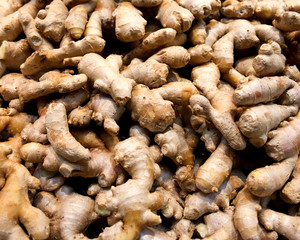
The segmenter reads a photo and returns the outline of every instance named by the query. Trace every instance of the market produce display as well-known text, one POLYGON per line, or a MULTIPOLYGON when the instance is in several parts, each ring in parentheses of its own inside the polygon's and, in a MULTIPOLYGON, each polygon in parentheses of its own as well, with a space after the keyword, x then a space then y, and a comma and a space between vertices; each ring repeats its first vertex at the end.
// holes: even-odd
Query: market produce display
POLYGON ((178 240, 247 240, 300 239, 300 43, 300 1, 292 0, 0 0, 0 240, 178 240))

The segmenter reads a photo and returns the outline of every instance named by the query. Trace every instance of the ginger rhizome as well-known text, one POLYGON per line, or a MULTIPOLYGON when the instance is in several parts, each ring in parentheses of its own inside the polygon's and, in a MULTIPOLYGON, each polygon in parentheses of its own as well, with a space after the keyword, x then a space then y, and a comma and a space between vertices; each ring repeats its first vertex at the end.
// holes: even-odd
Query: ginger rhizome
POLYGON ((149 147, 149 138, 145 130, 137 126, 130 128, 130 138, 120 142, 115 147, 115 160, 133 177, 123 184, 113 188, 107 192, 98 194, 96 201, 96 210, 100 213, 108 213, 113 225, 105 229, 100 235, 104 239, 135 239, 139 234, 143 227, 150 225, 155 225, 161 223, 161 218, 151 211, 153 211, 161 208, 163 203, 163 195, 158 192, 149 193, 154 180, 158 175, 158 166, 154 161, 159 161, 161 156, 156 148, 149 147))
POLYGON ((49 220, 41 210, 32 206, 29 200, 28 193, 29 188, 32 189, 38 189, 40 185, 40 181, 31 175, 25 167, 19 162, 15 162, 6 158, 11 152, 11 148, 1 146, 1 169, 0 173, 1 179, 1 186, 2 188, 0 192, 1 206, 0 222, 1 224, 1 233, 0 235, 1 239, 31 239, 28 237, 30 236, 35 239, 48 239, 50 231, 49 220), (18 223, 19 220, 22 223, 26 230, 29 236, 24 231, 18 223))

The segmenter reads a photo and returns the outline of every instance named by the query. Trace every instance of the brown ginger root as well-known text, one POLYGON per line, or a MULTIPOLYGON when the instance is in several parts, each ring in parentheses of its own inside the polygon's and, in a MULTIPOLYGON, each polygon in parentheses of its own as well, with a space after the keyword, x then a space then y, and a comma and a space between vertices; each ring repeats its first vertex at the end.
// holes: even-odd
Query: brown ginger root
POLYGON ((300 238, 300 232, 299 234, 300 224, 300 217, 298 216, 289 216, 289 215, 274 211, 270 209, 265 210, 259 214, 259 218, 260 222, 264 225, 267 230, 273 230, 282 235, 290 240, 296 240, 300 238))
POLYGON ((30 239, 24 231, 21 226, 18 225, 18 220, 22 223, 30 236, 35 239, 48 239, 50 230, 49 224, 49 220, 42 211, 32 206, 28 197, 28 189, 38 189, 40 185, 39 180, 31 176, 27 169, 19 163, 8 160, 6 157, 11 151, 9 147, 0 147, 1 155, 1 170, 0 174, 1 178, 1 184, 2 188, 0 192, 0 198, 1 202, 0 227, 1 234, 0 235, 1 239, 6 239, 10 240, 17 239, 24 239, 28 240, 30 239), (3 182, 4 178, 6 182, 3 182))
POLYGON ((91 154, 89 150, 85 148, 73 137, 69 131, 65 106, 61 103, 51 103, 46 111, 45 120, 47 132, 47 136, 49 141, 51 145, 57 153, 71 162, 85 162, 91 159, 91 154))
POLYGON ((134 6, 139 7, 152 7, 157 6, 163 1, 161 0, 130 0, 130 1, 134 6))
POLYGON ((253 170, 248 176, 246 182, 249 191, 254 195, 260 197, 265 197, 270 196, 276 191, 282 188, 289 178, 295 166, 297 160, 297 156, 292 156, 280 162, 267 166, 253 170))
POLYGON ((85 85, 87 81, 87 77, 83 74, 73 75, 62 73, 55 71, 49 71, 40 78, 38 82, 33 80, 29 80, 19 86, 18 90, 20 100, 26 102, 39 97, 48 95, 49 94, 57 92, 61 93, 65 93, 74 91, 79 89, 85 85))
MULTIPOLYGON (((97 4, 99 4, 99 15, 103 29, 113 29, 114 25, 115 21, 114 23, 113 11, 115 10, 116 6, 116 2, 113 0, 98 0, 97 4)), ((98 6, 97 7, 98 9, 98 6)))
POLYGON ((273 231, 274 232, 268 232, 263 228, 259 224, 258 217, 258 213, 261 209, 260 202, 260 198, 257 197, 251 194, 247 187, 244 187, 238 194, 234 201, 235 208, 234 217, 234 224, 243 239, 253 239, 257 240, 264 239, 277 239, 277 233, 273 231))
POLYGON ((84 126, 89 125, 91 118, 100 126, 103 124, 104 130, 111 134, 117 135, 119 131, 119 127, 117 122, 123 114, 125 110, 125 106, 118 106, 112 98, 106 95, 102 94, 97 94, 93 96, 86 106, 74 109, 68 116, 68 123, 77 126, 84 126))
POLYGON ((281 53, 281 49, 279 44, 273 41, 271 41, 265 44, 262 44, 258 51, 258 55, 254 58, 252 64, 257 76, 261 77, 273 75, 277 75, 283 72, 285 67, 285 60, 286 60, 285 56, 281 53))
POLYGON ((280 13, 277 15, 276 16, 272 23, 278 29, 284 31, 294 31, 299 30, 300 26, 300 13, 292 11, 286 11, 282 13, 280 13))
POLYGON ((137 58, 142 58, 149 57, 155 50, 168 43, 170 43, 174 40, 176 36, 176 32, 174 29, 170 28, 164 28, 150 33, 146 35, 145 36, 140 44, 138 45, 128 53, 124 56, 123 60, 125 64, 126 64, 130 63, 132 59, 137 58))
POLYGON ((16 11, 25 4, 29 0, 3 0, 5 1, 1 1, 0 6, 1 11, 0 18, 4 17, 16 11))
POLYGON ((204 216, 204 223, 206 224, 201 223, 196 226, 196 230, 204 240, 211 240, 215 239, 224 240, 228 239, 237 240, 238 238, 238 233, 234 225, 233 220, 233 216, 234 210, 233 208, 229 208, 224 211, 225 212, 220 211, 204 216))
POLYGON ((166 156, 172 159, 174 163, 178 166, 179 165, 193 165, 195 156, 194 158, 193 150, 196 146, 197 144, 190 145, 186 137, 187 137, 185 132, 180 123, 176 122, 174 122, 172 126, 167 129, 162 133, 157 134, 154 139, 157 144, 161 147, 161 152, 166 156))
POLYGON ((35 25, 35 21, 33 17, 27 12, 21 11, 19 11, 19 21, 21 24, 29 44, 32 49, 36 51, 37 50, 41 49, 42 50, 49 50, 54 49, 52 45, 46 38, 41 35, 35 25))
POLYGON ((221 6, 221 1, 217 0, 175 0, 179 3, 178 4, 187 9, 194 15, 196 19, 204 19, 208 17, 211 14, 219 10, 221 6))
POLYGON ((177 221, 175 221, 172 225, 172 229, 166 233, 168 234, 168 235, 175 239, 191 239, 193 235, 195 228, 195 226, 193 222, 187 219, 182 218, 181 220, 177 221))
POLYGON ((24 75, 33 75, 38 73, 41 71, 45 71, 56 68, 61 68, 65 67, 64 59, 83 55, 87 53, 94 52, 98 53, 102 51, 106 42, 101 38, 93 36, 89 36, 77 41, 72 41, 65 45, 57 49, 45 51, 44 50, 36 51, 29 57, 27 59, 20 67, 21 71, 24 75))
POLYGON ((67 18, 68 14, 68 10, 64 3, 60 0, 55 0, 50 3, 50 4, 46 6, 46 8, 39 11, 35 20, 36 24, 36 28, 47 38, 55 42, 60 42, 60 41, 65 33, 65 21, 67 18))
POLYGON ((192 13, 188 10, 178 5, 176 1, 172 0, 163 0, 159 7, 158 6, 158 10, 156 18, 157 19, 161 22, 162 26, 166 28, 171 28, 175 29, 178 33, 181 33, 187 31, 191 26, 194 19, 194 17, 192 13))
MULTIPOLYGON (((45 121, 45 115, 47 107, 47 106, 44 107, 40 107, 39 112, 40 117, 32 124, 28 124, 22 131, 21 134, 23 141, 28 142, 48 143, 45 121)), ((85 102, 89 97, 89 93, 85 90, 84 89, 80 89, 67 94, 61 98, 53 101, 58 103, 59 102, 63 103, 65 107, 67 112, 68 112, 77 107, 81 104, 85 102)))
POLYGON ((101 20, 102 4, 103 1, 99 0, 97 0, 96 3, 96 7, 94 11, 91 14, 87 23, 85 27, 84 36, 97 36, 102 38, 102 25, 101 20))
POLYGON ((16 71, 20 69, 21 64, 25 62, 25 60, 31 55, 30 46, 26 39, 21 39, 21 40, 13 42, 9 41, 3 41, 0 48, 0 77, 2 76, 6 69, 7 70, 12 70, 16 71))
POLYGON ((154 153, 148 146, 150 142, 145 130, 137 126, 130 128, 130 138, 120 142, 115 147, 115 160, 133 177, 123 184, 113 188, 102 194, 98 194, 96 201, 96 210, 100 213, 106 213, 112 219, 108 219, 113 225, 106 229, 100 234, 100 238, 105 239, 135 239, 146 225, 158 225, 161 221, 159 216, 152 212, 161 208, 163 203, 163 196, 158 192, 149 193, 154 180, 158 175, 158 166, 154 162, 160 160, 161 155, 157 155, 157 149, 154 153))
POLYGON ((39 9, 43 7, 45 2, 42 0, 30 0, 29 2, 24 5, 16 11, 2 18, 1 17, 0 30, 0 43, 4 40, 11 41, 15 40, 22 32, 22 27, 20 22, 19 21, 19 11, 23 11, 28 13, 33 17, 35 17, 39 9))
POLYGON ((159 87, 167 82, 167 77, 169 72, 169 68, 168 65, 159 62, 153 59, 149 59, 144 62, 138 59, 133 59, 130 65, 125 68, 122 72, 122 76, 133 79, 137 82, 135 83, 143 84, 151 88, 159 87))
POLYGON ((0 116, 0 132, 2 132, 5 128, 6 130, 10 136, 14 136, 20 134, 23 129, 34 120, 31 116, 26 113, 22 112, 23 113, 18 113, 14 115, 10 116, 9 115, 5 116, 0 116))
POLYGON ((141 232, 139 238, 139 240, 147 240, 151 239, 162 240, 173 240, 175 239, 171 237, 166 233, 157 229, 150 227, 145 227, 141 232))
POLYGON ((231 171, 232 167, 238 160, 238 156, 232 148, 228 144, 224 138, 216 149, 211 155, 198 170, 196 176, 195 183, 198 189, 205 193, 218 192, 218 189, 226 178, 228 177, 231 171))
POLYGON ((286 90, 294 86, 295 82, 285 76, 275 76, 273 77, 267 77, 261 78, 251 77, 249 82, 240 85, 235 91, 233 95, 233 101, 238 105, 253 105, 259 103, 263 103, 272 101, 276 99, 286 90))
POLYGON ((83 34, 87 23, 88 15, 91 11, 93 11, 96 6, 96 0, 90 0, 90 1, 75 6, 70 10, 68 15, 65 21, 65 27, 66 29, 70 34, 73 39, 80 39, 83 34))
POLYGON ((299 188, 300 170, 300 163, 299 156, 295 166, 292 174, 292 178, 284 187, 281 192, 281 198, 283 198, 287 203, 294 204, 298 204, 300 201, 300 192, 299 188))
POLYGON ((299 148, 300 140, 299 142, 300 120, 300 114, 298 113, 295 117, 291 117, 288 122, 286 121, 282 122, 280 127, 274 130, 270 131, 268 135, 269 141, 265 145, 265 150, 268 156, 272 157, 276 161, 280 161, 287 158, 292 157, 296 157, 299 153, 299 148))
POLYGON ((199 44, 203 44, 205 42, 206 36, 206 28, 205 30, 206 24, 204 20, 200 20, 194 24, 193 25, 190 30, 189 33, 189 39, 192 43, 194 46, 199 44))
POLYGON ((86 227, 98 218, 97 214, 94 210, 94 200, 86 196, 81 195, 76 193, 68 186, 65 185, 56 191, 55 196, 51 193, 43 191, 37 194, 34 200, 34 205, 43 211, 50 219, 50 239, 59 239, 63 240, 78 239, 88 239, 83 233, 86 227))
POLYGON ((87 75, 87 77, 93 81, 94 88, 96 88, 105 93, 111 95, 118 105, 125 105, 127 101, 131 98, 132 87, 135 85, 135 81, 132 79, 124 77, 119 73, 119 69, 122 64, 121 56, 117 55, 110 55, 105 59, 101 56, 95 53, 91 53, 85 55, 81 60, 78 66, 79 71, 87 75))
POLYGON ((147 22, 142 16, 142 13, 129 2, 123 2, 118 5, 118 7, 114 10, 113 15, 115 18, 115 32, 116 36, 120 41, 125 42, 133 42, 137 40, 140 40, 145 34, 145 26, 147 22))
POLYGON ((254 13, 255 7, 254 2, 256 1, 251 1, 247 0, 243 1, 239 0, 227 0, 225 1, 224 1, 220 10, 222 14, 228 18, 247 18, 251 17, 254 13))
POLYGON ((247 108, 242 114, 239 119, 238 124, 240 130, 244 136, 248 137, 250 143, 257 147, 262 147, 267 141, 267 136, 269 131, 276 128, 281 122, 291 116, 296 114, 298 111, 298 106, 292 105, 285 106, 277 104, 262 104, 247 108))
POLYGON ((211 47, 205 44, 201 44, 197 45, 188 49, 189 55, 190 53, 191 58, 189 62, 190 65, 199 65, 210 61, 212 57, 213 53, 211 47))

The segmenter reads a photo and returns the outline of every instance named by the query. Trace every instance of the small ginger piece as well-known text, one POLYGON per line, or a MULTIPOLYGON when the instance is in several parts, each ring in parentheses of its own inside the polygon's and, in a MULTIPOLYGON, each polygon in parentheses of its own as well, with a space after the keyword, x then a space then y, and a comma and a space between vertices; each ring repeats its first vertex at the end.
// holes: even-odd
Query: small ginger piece
POLYGON ((249 81, 239 86, 235 91, 233 95, 233 101, 238 105, 253 105, 259 103, 263 103, 272 101, 278 98, 285 91, 289 88, 293 87, 296 83, 294 81, 285 76, 275 76, 273 77, 267 77, 261 78, 251 77, 249 81))
POLYGON ((265 145, 265 150, 268 156, 272 157, 276 161, 280 161, 288 158, 297 156, 299 153, 299 148, 300 140, 299 142, 300 126, 300 115, 298 112, 295 117, 290 117, 289 121, 284 121, 279 128, 276 129, 269 132, 268 136, 269 140, 265 145))
POLYGON ((193 25, 190 30, 189 33, 189 39, 192 43, 194 46, 199 44, 203 44, 205 43, 206 35, 206 24, 204 20, 200 20, 194 24, 193 25))
POLYGON ((200 235, 203 239, 207 240, 220 239, 218 240, 228 239, 237 240, 238 238, 238 233, 234 225, 233 220, 233 216, 234 210, 233 208, 229 208, 224 211, 225 212, 220 211, 204 216, 204 223, 205 224, 201 223, 196 226, 196 230, 200 235))
POLYGON ((272 23, 273 23, 274 27, 282 31, 294 31, 299 30, 300 26, 300 13, 292 11, 285 11, 285 12, 277 14, 275 18, 272 23))
MULTIPOLYGON (((102 27, 107 30, 108 29, 113 29, 115 21, 113 15, 113 11, 115 10, 116 6, 116 2, 113 0, 98 0, 97 4, 101 5, 99 7, 99 15, 102 27)), ((98 9, 98 5, 97 6, 98 9)))
POLYGON ((219 10, 221 6, 221 1, 219 0, 176 0, 179 5, 187 9, 194 15, 196 19, 204 19, 206 18, 211 14, 219 10))
POLYGON ((144 62, 141 62, 143 61, 137 59, 133 59, 130 65, 125 68, 122 72, 122 76, 133 79, 137 82, 135 83, 143 84, 151 88, 159 87, 167 82, 167 77, 169 72, 169 68, 168 65, 159 62, 153 59, 149 59, 144 62))
POLYGON ((258 54, 253 60, 252 64, 257 76, 261 77, 273 75, 277 75, 283 72, 285 67, 285 60, 286 60, 285 56, 281 53, 281 49, 279 44, 273 41, 261 45, 259 49, 258 54))
POLYGON ((78 66, 79 72, 86 74, 88 78, 92 80, 94 87, 112 96, 113 99, 120 105, 125 105, 127 101, 131 98, 132 87, 135 85, 135 81, 133 79, 124 77, 119 73, 119 68, 122 63, 121 56, 117 55, 111 55, 105 59, 101 56, 95 53, 91 53, 85 55, 81 60, 78 66))
POLYGON ((163 0, 130 0, 130 1, 134 6, 139 7, 154 7, 159 5, 162 1, 163 0))
POLYGON ((122 106, 118 106, 112 98, 106 95, 102 94, 97 94, 93 96, 86 106, 77 108, 72 111, 68 117, 68 123, 77 126, 85 126, 89 124, 92 119, 101 127, 102 123, 104 128, 108 133, 117 135, 119 131, 119 127, 116 121, 118 121, 124 112, 126 107, 122 106))
POLYGON ((35 20, 36 24, 36 28, 47 38, 55 42, 59 42, 62 38, 65 33, 65 21, 67 18, 68 14, 68 10, 64 3, 60 0, 53 0, 50 4, 46 6, 46 8, 39 11, 35 20))
POLYGON ((115 154, 115 159, 129 174, 132 178, 125 183, 97 195, 96 202, 96 211, 101 214, 110 215, 108 221, 112 223, 112 226, 104 229, 100 236, 103 239, 110 239, 114 240, 121 239, 133 239, 137 238, 142 229, 148 225, 156 225, 161 223, 161 218, 153 212, 151 212, 162 208, 163 204, 163 197, 161 193, 157 192, 150 192, 154 179, 160 175, 158 165, 154 162, 160 160, 161 155, 157 155, 157 149, 154 153, 152 148, 148 147, 150 140, 145 130, 138 126, 130 128, 130 137, 127 139, 118 143, 114 148, 115 154))
POLYGON ((149 59, 154 59, 158 61, 159 62, 164 63, 168 65, 172 68, 181 68, 188 64, 190 60, 191 57, 187 50, 184 47, 180 46, 170 46, 172 47, 168 47, 164 48, 150 57, 149 59))
POLYGON ((133 3, 127 2, 123 2, 118 5, 118 7, 114 10, 113 15, 115 18, 115 32, 116 36, 120 41, 125 42, 133 42, 137 40, 140 40, 145 34, 145 26, 147 22, 142 16, 142 12, 140 11, 131 4, 133 3))
POLYGON ((83 74, 73 75, 62 73, 55 71, 49 71, 42 76, 39 81, 29 80, 21 85, 18 89, 19 96, 20 100, 26 102, 36 98, 50 94, 55 92, 64 93, 70 92, 79 89, 85 85, 87 81, 87 77, 83 74))
POLYGON ((0 198, 1 204, 0 208, 1 212, 0 217, 0 224, 1 238, 10 240, 17 239, 30 239, 29 236, 35 239, 43 240, 44 239, 48 239, 50 230, 49 224, 49 220, 41 210, 32 206, 29 200, 28 193, 29 188, 32 189, 38 189, 40 185, 40 181, 36 178, 31 176, 31 175, 25 167, 19 163, 8 160, 6 157, 11 151, 9 147, 2 147, 1 145, 0 150, 1 154, 0 158, 1 164, 0 180, 1 184, 0 198), (19 220, 27 230, 28 236, 19 224, 19 220))
POLYGON ((228 144, 224 138, 216 149, 206 161, 199 168, 196 175, 195 183, 198 189, 205 193, 218 192, 218 189, 226 178, 228 177, 231 171, 232 167, 238 160, 238 156, 232 148, 228 144))
POLYGON ((157 229, 150 227, 145 227, 141 232, 139 238, 139 240, 147 240, 151 239, 160 240, 173 240, 175 239, 171 237, 166 233, 157 229))
POLYGON ((186 135, 184 130, 180 124, 175 122, 172 126, 167 129, 162 133, 157 134, 154 139, 157 144, 161 147, 161 152, 166 156, 172 159, 175 164, 178 165, 193 165, 195 156, 194 158, 193 149, 197 146, 190 145, 186 139, 186 135))
POLYGON ((167 28, 171 28, 175 29, 178 33, 181 33, 187 31, 191 26, 194 19, 193 15, 189 10, 178 5, 176 1, 172 0, 163 0, 159 7, 158 8, 157 16, 156 17, 161 23, 163 27, 167 28))
POLYGON ((227 0, 223 2, 220 11, 225 17, 230 18, 247 18, 251 17, 254 13, 255 7, 255 1, 243 0, 227 0))
POLYGON ((26 127, 26 125, 30 124, 32 121, 33 120, 31 116, 26 113, 22 112, 23 113, 18 113, 14 115, 10 116, 9 115, 5 116, 0 116, 0 132, 2 132, 5 128, 10 136, 14 136, 20 134, 22 130, 26 127))
POLYGON ((283 198, 287 203, 294 204, 298 204, 300 201, 300 192, 299 188, 300 184, 299 185, 300 179, 300 161, 298 156, 298 158, 292 174, 292 178, 284 187, 281 192, 281 198, 283 198))
POLYGON ((235 208, 234 217, 234 224, 243 239, 258 239, 256 240, 263 239, 277 239, 278 236, 276 232, 268 232, 263 228, 259 224, 258 217, 258 213, 261 209, 260 198, 257 197, 251 194, 247 187, 244 187, 238 194, 234 201, 235 208))
POLYGON ((81 239, 86 238, 83 234, 84 230, 94 221, 98 218, 97 214, 94 210, 94 201, 90 197, 84 196, 74 192, 70 187, 65 185, 56 191, 55 196, 51 193, 42 191, 36 195, 34 201, 34 205, 43 211, 50 219, 50 239, 59 239, 63 240, 74 239, 81 239))
POLYGON ((5 1, 1 1, 0 6, 1 11, 0 16, 0 18, 4 17, 16 11, 25 4, 29 0, 3 0, 5 1))
POLYGON ((103 37, 102 32, 102 24, 101 20, 102 8, 103 8, 102 3, 104 1, 98 0, 96 2, 96 7, 95 9, 91 14, 87 23, 85 27, 84 36, 92 36, 103 37))
POLYGON ((10 41, 14 41, 22 32, 22 27, 20 22, 19 21, 19 11, 23 11, 28 13, 34 18, 39 10, 39 9, 43 7, 45 3, 43 0, 31 0, 16 11, 2 18, 1 17, 0 28, 0 43, 4 40, 10 41))
POLYGON ((273 230, 282 235, 290 240, 296 240, 300 238, 300 231, 299 233, 300 225, 300 217, 298 216, 291 216, 269 209, 265 210, 259 214, 259 218, 260 222, 264 225, 267 230, 273 230))
POLYGON ((56 68, 61 68, 65 67, 64 59, 73 57, 82 56, 87 53, 94 52, 98 53, 102 51, 106 42, 101 38, 93 36, 89 36, 77 41, 72 41, 65 45, 59 48, 51 50, 46 51, 44 50, 36 51, 29 57, 26 60, 20 67, 21 72, 25 75, 33 75, 38 73, 41 71, 45 71, 56 68))
POLYGON ((172 224, 172 228, 171 230, 167 232, 167 234, 175 239, 191 239, 193 235, 195 228, 195 226, 193 222, 187 219, 185 219, 183 218, 182 220, 176 221, 172 224))
POLYGON ((13 42, 9 41, 3 41, 0 48, 0 77, 2 76, 6 69, 7 70, 12 70, 16 71, 20 69, 21 64, 25 62, 25 60, 31 55, 30 46, 26 39, 21 39, 21 40, 13 42))
POLYGON ((201 44, 197 45, 188 49, 189 55, 190 53, 191 58, 189 62, 190 65, 199 65, 210 61, 212 57, 213 53, 211 47, 205 44, 201 44))
POLYGON ((247 177, 246 184, 250 192, 254 195, 260 197, 266 197, 272 195, 276 191, 282 188, 289 178, 295 166, 297 160, 297 156, 293 156, 280 162, 267 166, 253 170, 247 177))
POLYGON ((151 32, 144 37, 141 43, 124 56, 123 60, 125 64, 128 64, 132 59, 137 58, 142 58, 149 57, 155 50, 168 43, 170 43, 174 40, 176 36, 176 32, 174 29, 170 28, 165 28, 152 32, 151 32))
POLYGON ((73 137, 69 131, 65 106, 61 103, 51 103, 48 108, 46 112, 45 120, 47 132, 47 136, 49 141, 51 145, 57 153, 71 162, 84 162, 90 160, 91 154, 89 150, 85 148, 73 137))
POLYGON ((180 166, 177 170, 174 176, 175 179, 181 190, 180 193, 181 197, 182 195, 184 196, 188 194, 186 193, 192 192, 196 190, 195 180, 194 171, 194 165, 190 165, 180 166))
POLYGON ((80 39, 83 34, 87 23, 88 15, 89 13, 95 9, 96 5, 96 0, 90 0, 90 1, 75 6, 70 10, 68 15, 65 21, 65 25, 66 29, 70 34, 73 39, 80 39))
POLYGON ((245 136, 249 138, 249 142, 253 144, 254 146, 259 147, 263 146, 267 141, 267 136, 269 131, 276 128, 281 122, 291 116, 296 114, 298 111, 298 107, 294 105, 289 105, 287 106, 275 104, 262 104, 247 108, 242 114, 239 119, 238 124, 240 130, 245 136))
MULTIPOLYGON (((28 124, 22 131, 21 134, 23 141, 28 142, 48 143, 45 121, 45 116, 46 110, 48 106, 41 107, 41 108, 39 112, 40 117, 32 124, 28 124)), ((63 103, 67 111, 68 112, 75 108, 86 101, 89 97, 89 93, 85 90, 84 89, 80 89, 67 94, 66 95, 59 99, 54 100, 53 102, 59 102, 63 103)))

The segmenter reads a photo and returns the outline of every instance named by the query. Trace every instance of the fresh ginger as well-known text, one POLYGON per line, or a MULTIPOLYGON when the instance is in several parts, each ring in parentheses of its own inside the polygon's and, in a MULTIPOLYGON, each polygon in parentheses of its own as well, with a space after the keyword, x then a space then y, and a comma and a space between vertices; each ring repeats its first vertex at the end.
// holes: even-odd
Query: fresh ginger
POLYGON ((187 9, 194 15, 196 19, 204 19, 208 17, 211 14, 217 11, 218 11, 221 6, 221 1, 219 0, 176 0, 178 3, 180 5, 187 9))
POLYGON ((292 174, 292 178, 284 187, 281 192, 281 196, 284 200, 285 201, 291 204, 298 204, 300 201, 299 181, 300 177, 300 165, 299 156, 298 158, 292 174))
POLYGON ((157 6, 163 1, 161 0, 130 0, 130 1, 134 6, 139 7, 152 7, 157 6))
POLYGON ((61 103, 51 103, 47 109, 45 117, 45 120, 47 132, 47 137, 50 143, 53 148, 57 153, 71 162, 84 162, 90 160, 91 154, 89 150, 85 148, 73 137, 69 131, 65 106, 61 103), (68 145, 64 144, 68 142, 68 145))
POLYGON ((101 38, 93 36, 88 36, 76 42, 72 41, 65 45, 60 48, 46 51, 44 50, 36 51, 29 57, 26 60, 20 67, 21 71, 24 75, 33 75, 38 73, 41 71, 46 71, 51 69, 60 68, 64 68, 64 59, 83 55, 87 53, 94 52, 100 52, 104 49, 105 41, 101 38))
POLYGON ((112 217, 112 226, 104 229, 100 236, 103 239, 135 239, 139 234, 143 227, 150 225, 156 225, 161 222, 161 218, 152 211, 162 208, 163 198, 162 193, 156 192, 149 193, 154 180, 157 176, 158 165, 154 162, 160 160, 160 154, 157 156, 157 151, 153 152, 152 148, 148 147, 150 140, 143 128, 137 127, 131 127, 130 134, 131 137, 119 143, 115 146, 115 160, 133 177, 123 184, 113 188, 107 192, 102 194, 98 194, 96 201, 96 208, 99 214, 105 212, 112 217))
POLYGON ((92 80, 94 87, 100 90, 105 93, 110 94, 117 104, 121 105, 125 105, 127 101, 131 98, 131 94, 133 86, 135 85, 135 81, 133 79, 124 77, 119 73, 119 69, 122 64, 121 56, 117 55, 110 55, 105 59, 101 56, 95 53, 91 53, 85 55, 81 60, 78 66, 79 72, 86 74, 89 79, 92 80))
POLYGON ((39 11, 35 20, 36 24, 36 28, 47 38, 54 41, 55 42, 59 42, 62 38, 65 33, 65 21, 67 18, 68 14, 68 10, 64 3, 60 0, 53 0, 46 8, 39 11))
POLYGON ((1 1, 0 6, 1 11, 0 18, 4 17, 18 10, 24 4, 29 1, 27 0, 3 0, 5 1, 1 1))
POLYGON ((66 29, 74 39, 79 39, 83 34, 87 23, 88 15, 91 11, 93 11, 96 6, 96 0, 91 0, 86 3, 80 4, 75 6, 70 10, 68 15, 65 21, 65 25, 66 29))
POLYGON ((102 2, 101 0, 97 0, 96 3, 97 4, 95 9, 91 14, 87 23, 85 27, 84 36, 95 36, 102 37, 102 30, 101 15, 102 7, 102 2))
POLYGON ((178 165, 193 165, 194 161, 194 157, 193 150, 197 145, 196 141, 192 146, 188 141, 187 141, 185 132, 184 130, 179 123, 174 122, 172 126, 165 130, 165 132, 157 134, 155 137, 155 141, 161 148, 162 153, 166 156, 172 159, 175 164, 178 165))
POLYGON ((272 23, 278 29, 284 31, 294 31, 299 30, 300 26, 300 13, 292 11, 287 11, 276 15, 276 16, 272 23))
POLYGON ((15 42, 7 41, 3 41, 0 48, 0 77, 2 76, 6 69, 7 70, 12 70, 16 71, 20 68, 21 64, 25 62, 25 60, 31 55, 30 46, 26 39, 22 39, 20 40, 15 42))
POLYGON ((51 193, 43 191, 37 194, 34 200, 34 204, 46 214, 50 219, 50 239, 59 239, 63 240, 76 239, 74 238, 81 239, 86 238, 83 234, 84 230, 94 221, 98 218, 97 214, 94 210, 94 201, 89 197, 78 194, 73 191, 73 189, 65 185, 59 189, 55 192, 55 196, 51 193))
POLYGON ((299 234, 300 224, 300 217, 298 216, 289 216, 289 215, 277 212, 270 209, 266 209, 259 214, 259 218, 260 222, 264 225, 267 230, 273 230, 287 238, 291 240, 296 240, 300 238, 300 232, 299 234))
POLYGON ((103 94, 97 94, 93 96, 86 106, 74 109, 68 117, 68 123, 77 126, 84 126, 89 125, 91 118, 99 125, 103 124, 104 130, 112 134, 118 134, 119 130, 119 125, 115 122, 118 121, 124 112, 126 107, 122 106, 118 106, 112 98, 103 94))
POLYGON ((1 188, 0 195, 1 204, 0 209, 1 209, 0 220, 0 235, 1 239, 6 239, 10 240, 17 239, 30 239, 29 236, 35 239, 48 239, 50 231, 49 220, 41 210, 32 206, 28 197, 28 192, 29 188, 34 189, 38 189, 40 185, 39 180, 32 176, 22 164, 8 160, 7 157, 12 150, 8 147, 0 147, 1 155, 1 164, 0 179, 2 190, 1 188), (28 235, 27 235, 18 223, 20 221, 27 231, 28 235))
POLYGON ((118 7, 114 10, 113 15, 115 18, 115 32, 116 36, 120 41, 127 42, 132 42, 138 40, 139 40, 144 37, 145 31, 145 26, 147 22, 142 16, 142 13, 129 2, 123 2, 118 5, 118 7))
POLYGON ((240 131, 248 138, 250 143, 257 147, 263 146, 267 141, 267 136, 269 131, 276 128, 281 122, 291 116, 296 114, 298 111, 298 106, 292 105, 288 105, 286 106, 277 104, 273 104, 262 104, 247 108, 242 114, 239 119, 238 124, 240 131))
POLYGON ((251 194, 247 187, 244 187, 238 194, 234 201, 235 208, 234 217, 234 224, 243 239, 277 239, 278 236, 276 232, 267 232, 264 228, 259 225, 258 213, 261 209, 260 198, 257 197, 251 194))
POLYGON ((20 85, 18 90, 20 100, 26 102, 36 98, 50 94, 55 92, 64 93, 70 92, 79 89, 85 85, 87 81, 87 77, 83 74, 75 75, 66 74, 55 71, 49 71, 40 78, 38 82, 33 80, 29 80, 24 83, 20 85))
POLYGON ((198 189, 205 193, 218 192, 218 189, 226 178, 228 177, 231 171, 233 165, 237 163, 238 157, 234 150, 229 146, 225 139, 223 139, 217 148, 205 162, 204 164, 200 166, 197 172, 196 176, 195 183, 198 189))
POLYGON ((191 26, 194 19, 193 15, 189 10, 178 5, 176 1, 172 0, 163 0, 159 7, 158 8, 158 12, 156 17, 161 23, 163 27, 167 28, 171 28, 175 29, 178 33, 181 33, 187 31, 191 26))

